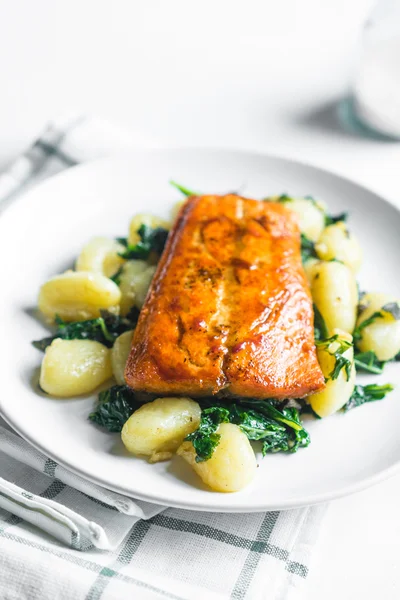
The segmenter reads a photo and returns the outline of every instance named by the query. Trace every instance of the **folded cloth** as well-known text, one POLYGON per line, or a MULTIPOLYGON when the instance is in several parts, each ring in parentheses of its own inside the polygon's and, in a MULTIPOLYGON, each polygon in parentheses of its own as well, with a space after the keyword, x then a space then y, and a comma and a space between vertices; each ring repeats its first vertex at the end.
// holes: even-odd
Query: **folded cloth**
POLYGON ((135 522, 140 519, 147 519, 162 511, 165 507, 131 499, 100 487, 70 472, 35 449, 17 435, 4 423, 3 427, 0 423, 0 507, 44 530, 72 548, 83 550, 90 546, 106 550, 117 547, 135 522))
MULTIPOLYGON (((290 511, 244 514, 218 514, 167 508, 128 498, 97 486, 77 476, 33 448, 1 421, 0 426, 0 598, 23 600, 95 600, 120 599, 126 594, 145 600, 166 599, 184 600, 209 599, 294 600, 299 598, 309 569, 311 552, 315 546, 320 523, 326 506, 308 507, 290 511)), ((18 158, 0 178, 0 200, 11 201, 24 189, 55 173, 78 163, 136 146, 129 135, 97 119, 73 116, 52 122, 24 155, 18 158)))

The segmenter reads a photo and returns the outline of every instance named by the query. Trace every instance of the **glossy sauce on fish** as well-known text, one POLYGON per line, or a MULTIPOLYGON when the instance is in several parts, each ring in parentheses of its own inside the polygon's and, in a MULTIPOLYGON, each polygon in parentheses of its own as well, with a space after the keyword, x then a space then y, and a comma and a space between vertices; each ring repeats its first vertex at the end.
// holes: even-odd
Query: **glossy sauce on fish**
POLYGON ((246 199, 235 195, 190 197, 184 205, 170 234, 139 319, 125 373, 126 383, 135 390, 164 395, 178 394, 197 397, 218 394, 239 397, 270 398, 301 398, 324 387, 324 379, 317 360, 314 342, 312 302, 301 260, 299 231, 295 215, 280 204, 246 199))

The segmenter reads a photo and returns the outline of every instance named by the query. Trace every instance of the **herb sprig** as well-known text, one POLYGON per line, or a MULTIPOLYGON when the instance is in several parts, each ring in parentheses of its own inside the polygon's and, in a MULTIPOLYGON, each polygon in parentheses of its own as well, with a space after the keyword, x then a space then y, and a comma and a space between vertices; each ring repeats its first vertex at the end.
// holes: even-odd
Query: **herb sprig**
POLYGON ((171 179, 169 183, 184 195, 187 197, 194 196, 199 196, 200 194, 172 180, 171 179))

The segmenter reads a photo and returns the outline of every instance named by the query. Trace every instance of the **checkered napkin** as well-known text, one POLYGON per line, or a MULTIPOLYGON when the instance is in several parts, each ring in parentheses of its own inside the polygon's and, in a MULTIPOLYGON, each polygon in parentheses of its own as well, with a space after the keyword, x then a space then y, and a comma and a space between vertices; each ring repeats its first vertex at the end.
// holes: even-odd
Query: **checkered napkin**
MULTIPOLYGON (((321 506, 288 511, 247 514, 219 514, 171 509, 128 498, 97 486, 71 473, 30 446, 0 420, 0 597, 12 600, 102 600, 132 597, 148 600, 167 598, 178 600, 206 600, 244 599, 293 600, 298 599, 308 573, 310 557, 325 508, 321 506)), ((23 190, 40 180, 75 164, 134 147, 131 136, 97 119, 74 116, 51 123, 38 140, 0 176, 0 205, 4 206, 23 190)))

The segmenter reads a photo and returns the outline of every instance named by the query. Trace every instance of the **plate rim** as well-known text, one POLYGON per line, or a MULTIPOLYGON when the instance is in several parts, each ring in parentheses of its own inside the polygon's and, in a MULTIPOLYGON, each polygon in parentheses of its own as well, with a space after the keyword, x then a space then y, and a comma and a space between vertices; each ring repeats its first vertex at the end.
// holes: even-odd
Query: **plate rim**
MULTIPOLYGON (((81 478, 125 496, 165 506, 199 511, 232 513, 259 512, 269 510, 286 510, 324 503, 324 502, 356 493, 375 485, 393 476, 400 471, 400 456, 396 463, 384 469, 359 481, 345 485, 341 488, 282 502, 277 505, 260 502, 249 507, 246 503, 230 506, 228 500, 231 494, 225 494, 227 503, 216 506, 211 503, 205 505, 192 500, 182 502, 165 497, 160 500, 156 494, 136 492, 134 496, 119 486, 112 485, 100 476, 93 476, 70 464, 68 460, 62 459, 31 437, 28 431, 22 430, 4 410, 0 405, 0 415, 13 430, 35 448, 45 455, 81 478)), ((215 147, 171 146, 172 147, 134 149, 99 158, 75 165, 37 183, 17 196, 0 203, 0 220, 6 211, 17 203, 26 202, 32 194, 36 194, 43 188, 74 173, 78 171, 95 169, 105 163, 109 163, 132 159, 138 155, 164 154, 188 152, 208 154, 212 153, 236 155, 245 155, 283 163, 289 163, 294 166, 309 169, 340 180, 365 192, 374 195, 380 202, 390 206, 400 213, 400 208, 395 201, 382 195, 377 191, 335 171, 324 168, 314 164, 289 157, 245 149, 215 147)))

